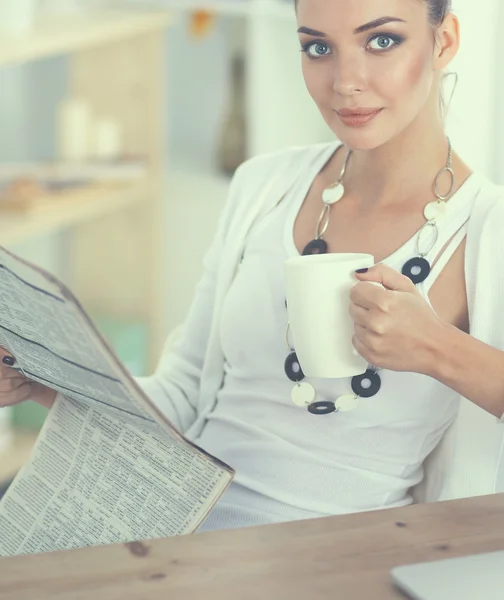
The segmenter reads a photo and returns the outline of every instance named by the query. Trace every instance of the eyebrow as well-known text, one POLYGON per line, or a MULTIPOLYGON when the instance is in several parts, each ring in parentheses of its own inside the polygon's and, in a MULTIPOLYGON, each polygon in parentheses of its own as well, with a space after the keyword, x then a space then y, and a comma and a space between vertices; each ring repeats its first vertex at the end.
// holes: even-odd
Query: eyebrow
MULTIPOLYGON (((384 16, 378 19, 372 21, 355 29, 353 33, 355 34, 359 34, 392 22, 400 22, 404 23, 407 22, 402 19, 395 17, 384 16)), ((306 27, 301 27, 298 29, 298 33, 303 33, 315 37, 327 37, 325 33, 306 27)))

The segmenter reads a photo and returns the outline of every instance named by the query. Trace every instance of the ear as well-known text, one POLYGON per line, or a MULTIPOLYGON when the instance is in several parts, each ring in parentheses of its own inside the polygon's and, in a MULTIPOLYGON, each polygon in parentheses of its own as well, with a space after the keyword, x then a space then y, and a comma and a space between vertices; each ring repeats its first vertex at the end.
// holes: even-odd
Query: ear
POLYGON ((445 18, 442 24, 438 26, 436 33, 435 62, 435 67, 441 71, 447 67, 457 54, 460 47, 460 22, 454 13, 448 13, 445 18))

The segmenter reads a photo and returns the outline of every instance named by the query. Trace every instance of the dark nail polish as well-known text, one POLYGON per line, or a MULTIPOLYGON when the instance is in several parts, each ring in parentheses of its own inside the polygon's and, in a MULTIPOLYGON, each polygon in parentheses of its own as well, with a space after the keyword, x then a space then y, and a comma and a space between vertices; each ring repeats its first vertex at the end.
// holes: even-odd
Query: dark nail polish
POLYGON ((10 356, 4 356, 2 360, 3 364, 10 367, 14 366, 15 362, 16 362, 14 358, 10 356))
POLYGON ((356 273, 363 274, 368 272, 369 270, 369 268, 362 268, 364 269, 359 269, 355 271, 356 273))

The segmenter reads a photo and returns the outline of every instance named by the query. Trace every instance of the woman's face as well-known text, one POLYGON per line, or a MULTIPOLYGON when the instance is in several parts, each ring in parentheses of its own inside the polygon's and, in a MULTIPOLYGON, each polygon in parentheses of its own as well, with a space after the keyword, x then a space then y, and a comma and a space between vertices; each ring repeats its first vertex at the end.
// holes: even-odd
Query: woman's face
POLYGON ((338 139, 354 150, 373 149, 385 143, 403 131, 424 110, 436 109, 438 100, 437 82, 439 73, 435 61, 435 45, 426 2, 417 0, 299 0, 297 9, 300 42, 303 48, 303 73, 308 90, 327 123, 338 139), (371 120, 346 118, 340 111, 354 111, 358 113, 361 109, 376 109, 381 111, 371 120))

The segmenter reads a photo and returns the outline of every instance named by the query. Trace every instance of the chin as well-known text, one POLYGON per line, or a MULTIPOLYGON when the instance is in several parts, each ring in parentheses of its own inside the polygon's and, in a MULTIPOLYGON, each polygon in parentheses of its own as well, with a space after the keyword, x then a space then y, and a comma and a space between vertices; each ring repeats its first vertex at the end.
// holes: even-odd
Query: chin
POLYGON ((373 129, 372 127, 354 128, 356 129, 343 127, 338 123, 338 127, 331 127, 331 129, 337 139, 349 149, 355 151, 372 151, 388 144, 394 137, 394 133, 381 131, 377 128, 373 129))
POLYGON ((342 125, 338 118, 331 114, 331 118, 326 118, 325 121, 338 141, 342 143, 349 149, 356 151, 366 151, 374 149, 384 143, 380 140, 384 135, 379 135, 376 130, 372 131, 369 127, 355 128, 346 127, 342 125))
POLYGON ((356 130, 353 132, 343 131, 339 128, 332 130, 338 140, 342 143, 349 149, 355 151, 372 151, 386 144, 388 140, 381 136, 367 132, 356 130))

